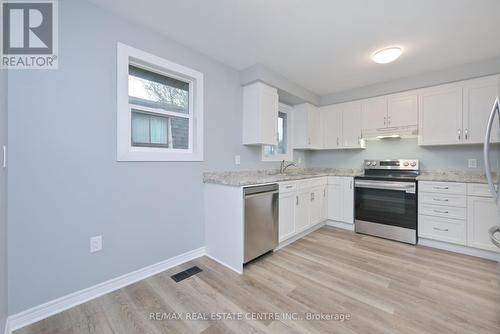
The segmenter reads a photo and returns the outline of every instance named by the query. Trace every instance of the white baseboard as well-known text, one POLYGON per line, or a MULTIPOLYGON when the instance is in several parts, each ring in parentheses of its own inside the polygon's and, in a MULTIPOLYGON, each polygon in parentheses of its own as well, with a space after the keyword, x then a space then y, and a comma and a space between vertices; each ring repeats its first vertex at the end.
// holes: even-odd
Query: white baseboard
POLYGON ((143 268, 96 285, 64 296, 8 317, 5 334, 9 334, 14 331, 83 303, 114 291, 157 274, 186 262, 205 255, 205 247, 201 247, 174 257, 143 268))
POLYGON ((239 274, 243 274, 243 272, 234 268, 231 266, 218 259, 207 253, 206 252, 205 256, 220 264, 233 271, 239 274))
POLYGON ((302 238, 308 234, 324 226, 325 225, 325 221, 322 222, 317 224, 309 228, 290 238, 279 243, 278 247, 274 250, 278 250, 302 238))
POLYGON ((347 223, 335 221, 329 220, 327 220, 326 225, 340 228, 352 231, 354 231, 354 224, 347 223))
POLYGON ((491 251, 477 249, 459 245, 452 244, 445 242, 438 241, 424 238, 418 238, 418 245, 426 246, 430 247, 449 251, 462 254, 473 256, 495 261, 500 262, 500 253, 496 253, 491 251))
POLYGON ((9 318, 7 318, 6 321, 5 325, 4 334, 11 334, 12 331, 11 330, 10 325, 9 318))

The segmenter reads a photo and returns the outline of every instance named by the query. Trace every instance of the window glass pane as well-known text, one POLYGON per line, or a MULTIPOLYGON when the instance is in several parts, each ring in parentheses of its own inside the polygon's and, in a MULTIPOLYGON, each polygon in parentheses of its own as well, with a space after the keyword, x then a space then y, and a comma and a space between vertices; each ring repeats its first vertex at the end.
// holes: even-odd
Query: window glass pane
POLYGON ((285 113, 279 112, 278 119, 278 139, 277 154, 286 154, 287 152, 287 114, 285 113))
POLYGON ((273 155, 275 154, 275 150, 276 146, 265 145, 264 148, 264 154, 267 155, 273 155))
POLYGON ((149 115, 133 112, 132 115, 132 143, 141 144, 145 144, 150 142, 149 135, 149 115))
POLYGON ((150 136, 152 144, 161 144, 166 145, 168 142, 168 138, 167 136, 169 119, 165 117, 151 116, 150 119, 150 136))
POLYGON ((278 139, 278 146, 266 145, 263 147, 265 155, 281 155, 287 153, 287 114, 279 111, 278 118, 278 131, 277 135, 278 139))
POLYGON ((189 149, 189 118, 160 115, 148 113, 137 110, 132 110, 132 146, 153 147, 161 147, 179 149, 189 149))
POLYGON ((146 106, 152 108, 156 108, 183 113, 189 113, 189 83, 160 74, 137 67, 129 64, 129 103, 133 104, 146 106))
POLYGON ((135 146, 158 147, 168 147, 169 143, 168 138, 168 126, 169 120, 167 117, 145 113, 134 110, 132 112, 132 145, 135 146))
POLYGON ((189 121, 187 118, 177 117, 171 117, 171 130, 172 136, 173 148, 178 149, 189 149, 189 121))

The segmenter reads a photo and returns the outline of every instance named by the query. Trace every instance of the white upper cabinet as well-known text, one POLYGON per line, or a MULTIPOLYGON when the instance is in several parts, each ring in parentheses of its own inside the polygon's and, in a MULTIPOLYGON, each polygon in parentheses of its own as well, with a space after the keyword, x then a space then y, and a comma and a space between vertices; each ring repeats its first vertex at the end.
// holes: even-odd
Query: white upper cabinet
POLYGON ((361 102, 362 108, 361 125, 362 123, 362 133, 364 138, 372 138, 381 135, 415 135, 417 132, 418 115, 417 104, 418 100, 416 92, 405 92, 407 93, 396 94, 366 99, 361 102))
POLYGON ((412 126, 416 130, 418 122, 418 98, 416 92, 407 92, 405 93, 389 95, 387 102, 388 109, 387 110, 387 126, 392 127, 408 127, 412 126))
POLYGON ((361 120, 363 130, 372 129, 379 129, 387 127, 388 106, 387 96, 380 97, 372 98, 361 101, 362 115, 362 122, 361 120))
MULTIPOLYGON (((388 95, 363 100, 324 106, 319 108, 307 103, 296 106, 293 134, 295 149, 349 149, 365 147, 364 138, 372 138, 384 135, 415 136, 418 132, 418 145, 442 145, 479 144, 483 142, 488 118, 495 99, 500 92, 500 75, 486 77, 388 95)), ((491 142, 500 142, 500 130, 494 126, 491 137, 491 142)))
MULTIPOLYGON (((428 88, 419 92, 419 145, 481 144, 483 143, 489 115, 496 97, 499 93, 499 75, 463 81, 451 84, 428 88)), ((500 142, 498 127, 494 127, 491 137, 491 142, 500 142)))
POLYGON ((419 94, 418 108, 419 112, 419 130, 418 141, 419 145, 441 145, 458 144, 462 143, 463 134, 462 125, 462 86, 459 84, 449 84, 421 90, 419 94))
MULTIPOLYGON (((464 130, 463 143, 472 144, 483 143, 487 124, 490 113, 496 97, 499 92, 499 76, 491 76, 487 77, 466 81, 463 90, 464 107, 463 112, 463 124, 464 130)), ((498 126, 493 126, 490 138, 491 142, 500 142, 499 135, 498 126)))
POLYGON ((321 107, 320 110, 320 122, 322 127, 323 135, 323 149, 338 149, 342 147, 342 110, 336 105, 329 105, 331 106, 321 107))
POLYGON ((322 149, 341 149, 364 148, 365 146, 361 136, 361 102, 355 101, 357 102, 352 102, 326 106, 320 108, 320 120, 323 139, 322 144, 322 149))
POLYGON ((341 106, 342 110, 342 142, 344 148, 364 148, 364 141, 362 140, 361 127, 361 103, 356 101, 356 102, 343 103, 341 106))
POLYGON ((244 145, 278 145, 277 135, 278 136, 277 126, 278 122, 278 94, 276 89, 260 82, 257 82, 252 84, 248 85, 243 88, 243 123, 242 132, 244 145))
POLYGON ((294 138, 293 143, 295 149, 321 149, 323 145, 323 137, 320 120, 320 116, 318 108, 308 103, 298 105, 294 106, 294 119, 293 134, 294 138))

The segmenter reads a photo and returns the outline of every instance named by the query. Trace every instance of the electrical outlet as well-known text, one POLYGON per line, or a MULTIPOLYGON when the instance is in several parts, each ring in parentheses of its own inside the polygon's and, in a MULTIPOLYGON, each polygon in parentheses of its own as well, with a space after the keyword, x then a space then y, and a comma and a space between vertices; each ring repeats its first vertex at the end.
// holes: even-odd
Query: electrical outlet
POLYGON ((468 159, 468 168, 477 168, 477 159, 468 159))
POLYGON ((240 165, 241 163, 241 159, 240 155, 235 155, 234 160, 236 165, 240 165))
POLYGON ((90 253, 92 253, 97 252, 102 250, 102 236, 95 236, 90 238, 90 253))

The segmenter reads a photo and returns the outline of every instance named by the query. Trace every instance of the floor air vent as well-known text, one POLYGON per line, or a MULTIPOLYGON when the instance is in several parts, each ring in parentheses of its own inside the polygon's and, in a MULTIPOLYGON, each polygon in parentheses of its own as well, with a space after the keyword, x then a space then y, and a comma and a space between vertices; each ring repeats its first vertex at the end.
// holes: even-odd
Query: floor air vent
POLYGON ((179 282, 188 278, 202 271, 199 267, 195 266, 183 271, 171 276, 171 277, 175 282, 179 282))

